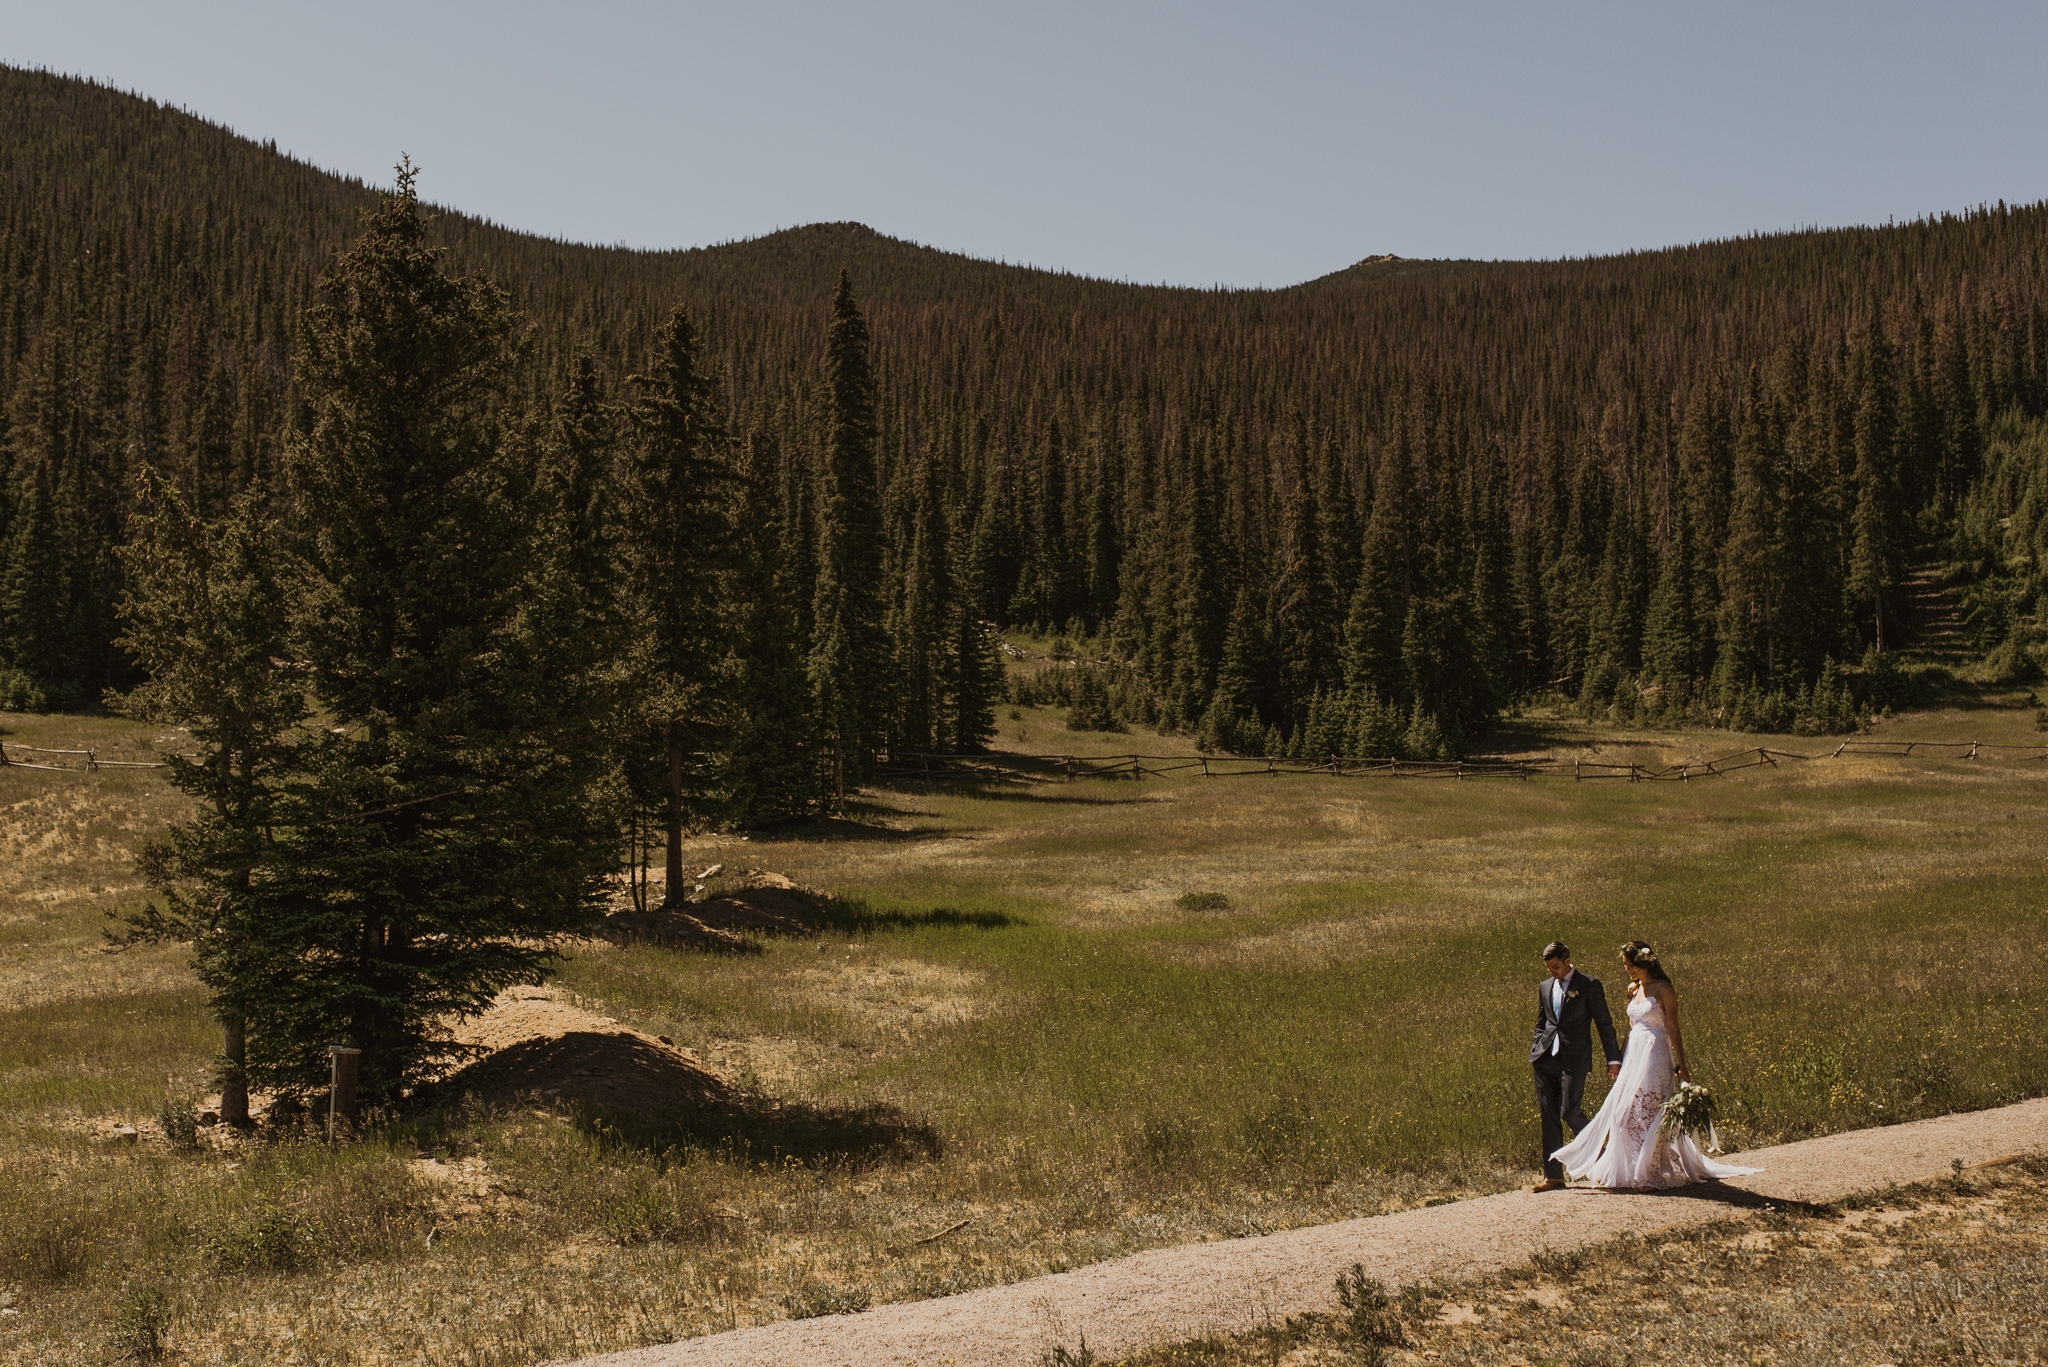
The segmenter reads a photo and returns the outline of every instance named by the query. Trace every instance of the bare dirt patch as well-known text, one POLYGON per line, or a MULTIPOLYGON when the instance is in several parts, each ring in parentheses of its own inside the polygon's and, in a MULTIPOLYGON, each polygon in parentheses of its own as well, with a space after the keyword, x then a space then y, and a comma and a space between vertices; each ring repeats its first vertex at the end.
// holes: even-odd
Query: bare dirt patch
MULTIPOLYGON (((721 864, 697 874, 701 890, 705 879, 716 878, 723 884, 717 894, 688 902, 683 908, 636 910, 625 891, 614 895, 615 909, 596 932, 597 937, 618 946, 640 942, 718 953, 758 952, 753 936, 806 938, 815 934, 833 895, 803 886, 778 873, 762 870, 742 870, 728 878, 721 864)), ((666 881, 656 877, 650 881, 650 904, 654 887, 666 881)))
POLYGON ((734 1095, 732 1082, 690 1051, 569 1003, 552 988, 508 989, 486 1014, 450 1027, 454 1041, 491 1050, 487 1056, 457 1071, 438 1086, 439 1094, 506 1106, 531 1100, 548 1105, 581 1105, 604 1113, 646 1117, 734 1095))

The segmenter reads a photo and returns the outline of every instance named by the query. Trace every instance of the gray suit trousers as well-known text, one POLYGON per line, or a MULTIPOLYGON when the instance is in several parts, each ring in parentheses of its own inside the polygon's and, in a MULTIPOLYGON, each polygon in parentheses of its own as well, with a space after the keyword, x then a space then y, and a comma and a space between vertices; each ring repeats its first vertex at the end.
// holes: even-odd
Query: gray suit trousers
POLYGON ((1563 1165, 1550 1156, 1565 1143, 1563 1127, 1568 1124, 1575 1135, 1589 1123, 1581 1105, 1589 1074, 1582 1072, 1566 1072, 1555 1058, 1542 1058, 1531 1065, 1541 1124, 1542 1149, 1540 1158, 1546 1177, 1562 1179, 1565 1175, 1563 1165))

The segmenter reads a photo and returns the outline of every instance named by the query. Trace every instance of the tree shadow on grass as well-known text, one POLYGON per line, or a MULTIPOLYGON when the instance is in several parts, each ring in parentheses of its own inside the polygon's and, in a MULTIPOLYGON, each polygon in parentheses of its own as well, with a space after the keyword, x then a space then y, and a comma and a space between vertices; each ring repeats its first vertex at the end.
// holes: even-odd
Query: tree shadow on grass
POLYGON ((939 1131, 885 1103, 839 1106, 777 1101, 753 1095, 711 1100, 660 1118, 639 1115, 611 1116, 595 1111, 577 1115, 578 1128, 604 1143, 633 1148, 670 1161, 685 1161, 698 1155, 739 1164, 787 1165, 855 1171, 883 1165, 938 1161, 944 1154, 939 1131))
POLYGON ((747 834, 751 844, 769 844, 805 842, 876 842, 883 843, 945 839, 949 833, 943 830, 925 829, 905 830, 843 817, 820 817, 768 827, 750 829, 747 834))
POLYGON ((539 1105, 569 1115, 581 1131, 601 1141, 681 1162, 698 1154, 732 1162, 854 1168, 939 1159, 943 1148, 937 1129, 887 1104, 837 1105, 791 1102, 745 1093, 683 1051, 633 1033, 592 1030, 528 1039, 503 1049, 414 1094, 405 1120, 416 1129, 479 1106, 496 1112, 539 1105))
MULTIPOLYGON (((963 775, 958 777, 942 776, 891 779, 886 791, 921 795, 936 792, 975 800, 1056 805, 1109 806, 1147 802, 1152 799, 1135 796, 1092 796, 1066 791, 1050 792, 1030 786, 1047 780, 1003 778, 986 775, 963 775)), ((1098 780, 1130 779, 1134 776, 1127 772, 1082 774, 1077 777, 1098 780)))
POLYGON ((1030 924, 1026 919, 999 911, 965 911, 948 907, 916 909, 878 909, 852 899, 835 899, 818 906, 812 914, 818 927, 853 934, 871 933, 876 931, 933 928, 962 928, 989 931, 1020 927, 1030 924))

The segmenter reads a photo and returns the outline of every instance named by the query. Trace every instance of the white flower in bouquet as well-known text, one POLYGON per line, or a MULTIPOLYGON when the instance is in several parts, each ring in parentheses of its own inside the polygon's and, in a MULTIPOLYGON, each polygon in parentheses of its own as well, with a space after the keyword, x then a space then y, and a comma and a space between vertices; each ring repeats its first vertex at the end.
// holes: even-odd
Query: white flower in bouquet
POLYGON ((1708 1153, 1720 1153, 1714 1122, 1716 1103, 1713 1094, 1709 1089, 1684 1080, 1664 1103, 1661 1110, 1660 1129, 1674 1129, 1696 1135, 1704 1133, 1709 1137, 1708 1153))

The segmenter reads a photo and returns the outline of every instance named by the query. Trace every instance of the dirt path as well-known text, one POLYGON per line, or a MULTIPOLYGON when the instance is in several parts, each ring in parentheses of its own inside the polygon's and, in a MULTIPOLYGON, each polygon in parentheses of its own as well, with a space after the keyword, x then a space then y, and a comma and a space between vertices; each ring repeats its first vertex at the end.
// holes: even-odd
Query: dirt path
POLYGON ((1524 1263, 1534 1251, 1595 1243, 1622 1234, 1711 1222, 1779 1201, 1819 1202, 1946 1174, 1957 1159, 1967 1165, 2048 1148, 2048 1098, 1992 1110, 1838 1135, 1745 1153, 1740 1162, 1765 1169, 1755 1176, 1667 1195, 1629 1196, 1577 1189, 1538 1196, 1524 1191, 1248 1239, 1156 1250, 1066 1273, 950 1297, 888 1306, 857 1315, 782 1322, 661 1346, 582 1360, 586 1367, 874 1367, 1013 1367, 1040 1361, 1053 1344, 1076 1350, 1084 1332, 1090 1350, 1112 1359, 1146 1347, 1335 1307, 1333 1279, 1355 1261, 1391 1287, 1433 1276, 1459 1277, 1524 1263))

